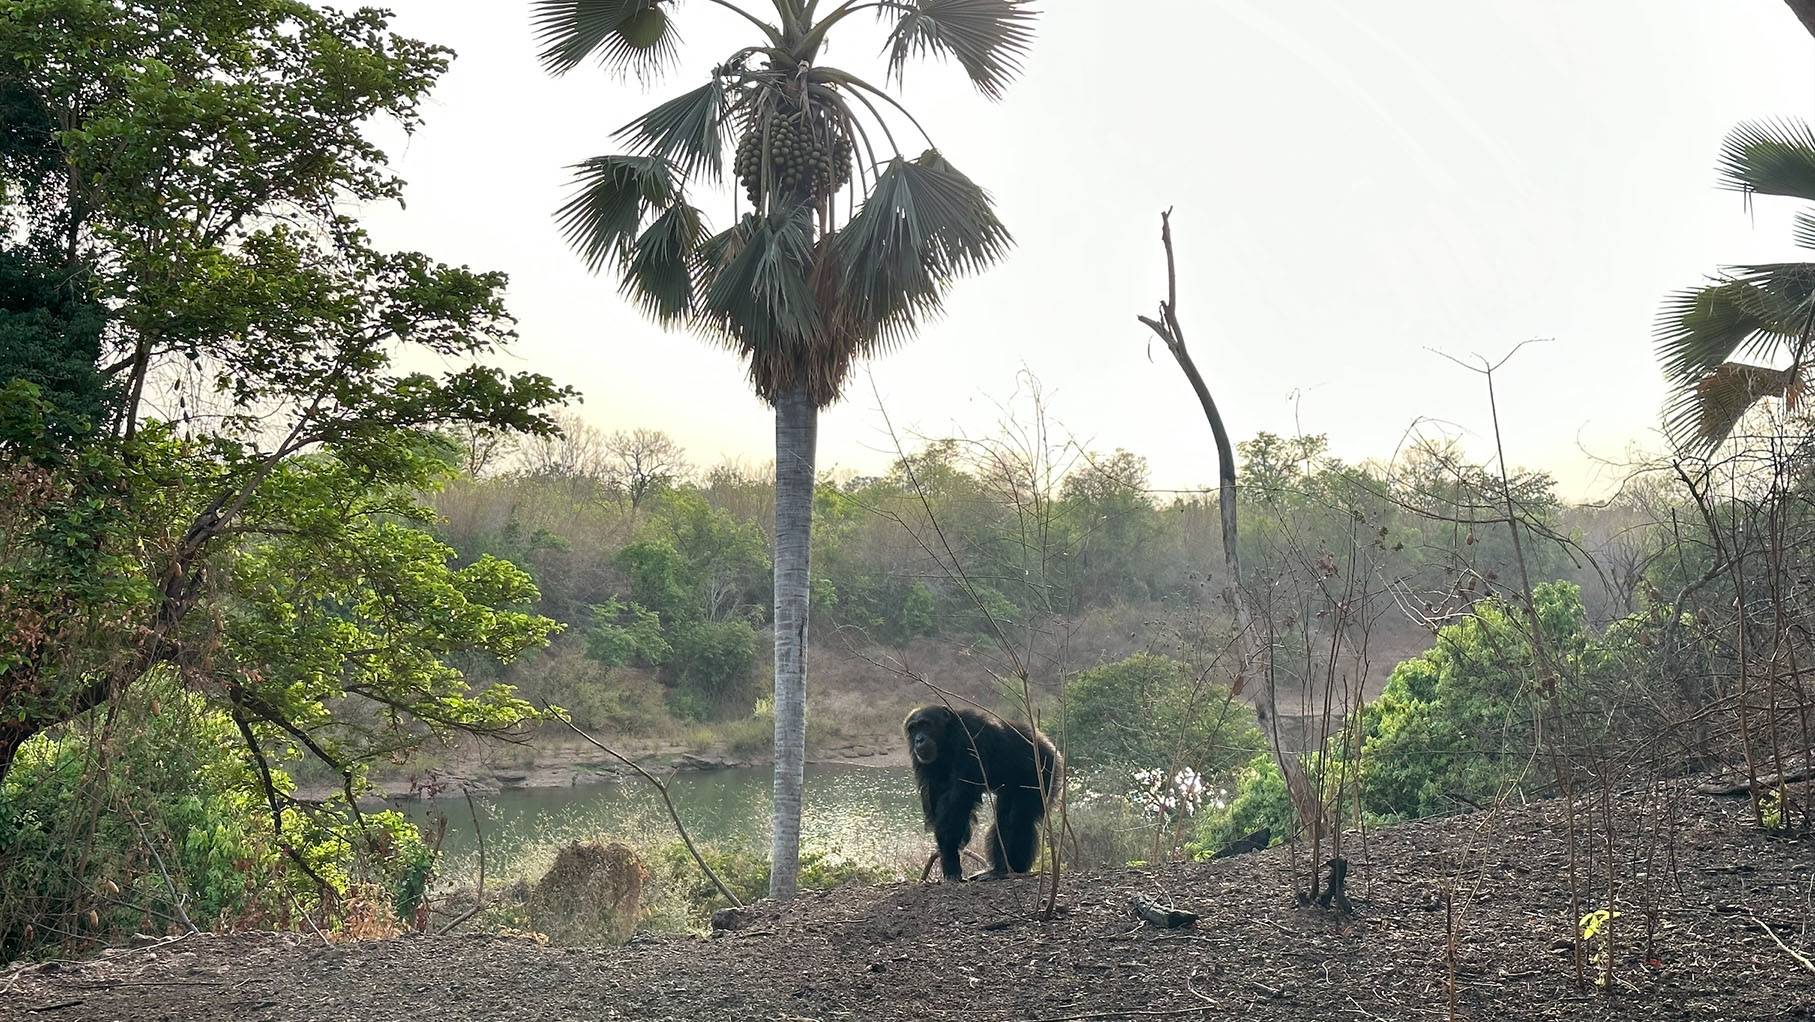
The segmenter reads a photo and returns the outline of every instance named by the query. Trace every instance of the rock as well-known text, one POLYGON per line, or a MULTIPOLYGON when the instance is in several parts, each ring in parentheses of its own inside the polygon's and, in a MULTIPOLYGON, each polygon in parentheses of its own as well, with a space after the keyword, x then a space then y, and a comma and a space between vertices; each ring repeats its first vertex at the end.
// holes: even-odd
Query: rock
POLYGON ((684 753, 677 758, 677 766, 683 769, 702 771, 710 771, 724 769, 732 765, 729 761, 719 758, 712 758, 689 753, 684 753))

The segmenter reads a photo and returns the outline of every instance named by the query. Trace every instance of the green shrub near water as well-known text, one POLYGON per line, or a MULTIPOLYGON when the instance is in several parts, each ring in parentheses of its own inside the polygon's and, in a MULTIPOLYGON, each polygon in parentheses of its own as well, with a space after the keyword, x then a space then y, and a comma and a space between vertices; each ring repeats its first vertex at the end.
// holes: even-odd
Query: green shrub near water
MULTIPOLYGON (((1363 710, 1362 801, 1369 818, 1387 821, 1427 816, 1489 801, 1524 782, 1532 750, 1534 718, 1540 713, 1536 659, 1523 613, 1499 600, 1482 600, 1469 617, 1440 630, 1431 649, 1396 666, 1382 694, 1363 710)), ((1622 633, 1617 626, 1600 636, 1590 627, 1577 585, 1558 581, 1535 586, 1534 598, 1548 650, 1561 675, 1559 697, 1567 707, 1582 707, 1618 668, 1622 633)), ((1228 806, 1200 816, 1191 848, 1205 855, 1265 826, 1278 842, 1295 824, 1284 781, 1270 753, 1262 752, 1244 768, 1228 806)), ((1337 778, 1349 753, 1338 736, 1331 740, 1324 767, 1337 778)))
POLYGON ((1081 767, 1113 769, 1190 766, 1209 779, 1223 776, 1261 746, 1262 739, 1245 704, 1227 698, 1221 685, 1199 684, 1189 666, 1166 656, 1139 653, 1080 673, 1067 684, 1065 731, 1070 759, 1081 767))
MULTIPOLYGON (((110 939, 137 932, 164 932, 181 924, 177 901, 198 927, 289 928, 299 906, 313 912, 320 907, 316 883, 287 855, 273 832, 271 811, 233 721, 199 696, 163 679, 149 679, 136 698, 105 723, 89 720, 34 739, 22 748, 0 791, 0 959, 31 954, 39 948, 110 939)), ((429 882, 435 858, 412 824, 395 811, 365 815, 363 830, 350 819, 312 818, 286 808, 283 815, 287 843, 340 897, 359 884, 375 884, 388 893, 391 911, 401 920, 412 916, 429 882)), ((274 767, 272 780, 281 792, 290 790, 289 777, 274 767)))

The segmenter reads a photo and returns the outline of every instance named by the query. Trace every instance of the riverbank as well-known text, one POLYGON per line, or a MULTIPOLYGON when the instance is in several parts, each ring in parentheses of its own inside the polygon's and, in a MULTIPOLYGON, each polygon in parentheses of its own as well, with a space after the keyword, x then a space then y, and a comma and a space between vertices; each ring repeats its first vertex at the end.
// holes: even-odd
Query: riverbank
MULTIPOLYGON (((474 1022, 504 1017, 529 1022, 590 1018, 636 1020, 863 1019, 869 1022, 1177 1018, 1274 1020, 1453 1018, 1522 1022, 1572 1020, 1811 1019, 1815 980, 1796 957, 1815 954, 1805 887, 1814 844, 1766 836, 1750 824, 1746 802, 1681 792, 1661 799, 1655 791, 1615 797, 1614 818, 1623 821, 1612 866, 1597 861, 1594 891, 1618 890, 1613 926, 1586 948, 1590 976, 1602 968, 1599 948, 1612 948, 1613 987, 1579 984, 1570 949, 1577 925, 1565 883, 1569 857, 1563 808, 1555 802, 1383 828, 1349 850, 1354 914, 1298 906, 1294 858, 1287 849, 1147 871, 1122 869, 1064 876, 1051 918, 1040 912, 1048 883, 1040 878, 960 885, 845 886, 780 907, 759 904, 747 926, 713 939, 636 937, 623 948, 556 948, 526 939, 476 935, 330 944, 313 934, 201 935, 0 975, 0 1016, 82 1022, 131 1018, 154 1022, 365 1022, 404 1016, 423 1022, 474 1022), (1138 923, 1128 909, 1139 894, 1201 913, 1194 928, 1164 931, 1138 923)), ((1587 894, 1582 910, 1599 908, 1599 894, 1587 894)))
MULTIPOLYGON (((372 777, 368 798, 375 802, 396 803, 447 795, 465 790, 476 794, 518 789, 568 788, 614 781, 637 776, 629 766, 567 732, 544 727, 521 745, 468 739, 424 762, 372 777)), ((723 744, 693 745, 671 739, 628 736, 600 736, 606 745, 659 778, 678 773, 750 768, 773 762, 768 754, 745 755, 723 744)), ((886 768, 907 766, 909 761, 898 736, 892 732, 842 737, 819 748, 809 748, 808 764, 886 768)), ((327 799, 340 795, 338 782, 313 781, 298 785, 297 795, 307 799, 327 799)))

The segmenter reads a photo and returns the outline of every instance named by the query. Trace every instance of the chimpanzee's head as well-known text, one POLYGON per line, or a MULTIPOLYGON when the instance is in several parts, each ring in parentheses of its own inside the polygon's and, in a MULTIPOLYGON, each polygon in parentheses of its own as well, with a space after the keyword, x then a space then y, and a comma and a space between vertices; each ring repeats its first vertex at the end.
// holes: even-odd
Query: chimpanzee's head
POLYGON ((929 765, 937 761, 942 753, 941 745, 945 742, 958 718, 948 707, 934 705, 920 708, 914 711, 905 719, 904 730, 909 742, 910 752, 916 765, 929 765))

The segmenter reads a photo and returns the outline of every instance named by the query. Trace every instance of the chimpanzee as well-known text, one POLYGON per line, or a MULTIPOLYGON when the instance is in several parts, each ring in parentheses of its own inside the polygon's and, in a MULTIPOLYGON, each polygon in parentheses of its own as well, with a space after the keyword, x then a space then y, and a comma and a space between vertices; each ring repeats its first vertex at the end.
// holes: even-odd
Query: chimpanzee
POLYGON ((1060 758, 1050 740, 1029 726, 1005 722, 974 710, 931 705, 914 710, 904 721, 926 825, 934 834, 944 877, 949 881, 963 880, 960 853, 970 839, 975 812, 986 791, 996 794, 995 822, 985 837, 993 876, 1028 872, 1035 858, 1038 828, 1048 800, 1057 796, 1060 758))

